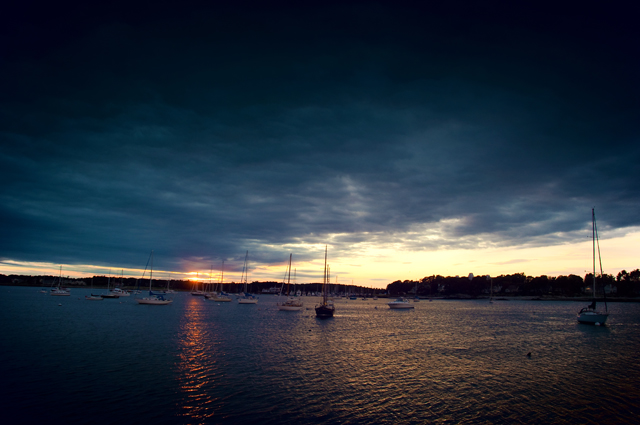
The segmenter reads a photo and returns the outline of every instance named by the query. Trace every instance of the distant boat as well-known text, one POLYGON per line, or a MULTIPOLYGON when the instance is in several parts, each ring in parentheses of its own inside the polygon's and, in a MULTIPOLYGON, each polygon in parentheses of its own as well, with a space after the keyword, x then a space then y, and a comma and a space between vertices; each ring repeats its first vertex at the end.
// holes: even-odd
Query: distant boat
POLYGON ((109 275, 107 289, 107 293, 105 294, 101 294, 101 297, 104 299, 115 299, 119 298, 119 295, 110 291, 110 277, 109 275))
POLYGON ((112 288, 111 293, 116 295, 119 297, 126 297, 130 296, 130 294, 129 292, 118 287, 117 287, 113 289, 112 288))
POLYGON ((232 298, 228 294, 224 293, 224 259, 222 265, 221 276, 219 284, 219 288, 211 294, 204 295, 206 298, 217 302, 231 302, 232 298))
POLYGON ((192 291, 190 292, 192 296, 203 296, 205 295, 205 291, 199 289, 199 285, 198 278, 199 280, 198 274, 195 282, 192 288, 192 291))
MULTIPOLYGON (((62 287, 61 270, 61 265, 60 268, 60 273, 58 281, 58 285, 54 288, 51 289, 50 294, 50 295, 55 296, 70 296, 70 290, 67 289, 62 287)), ((55 279, 54 282, 55 284, 55 279)))
POLYGON ((281 303, 278 303, 278 309, 281 311, 298 311, 302 310, 303 306, 303 302, 298 298, 294 297, 290 297, 290 278, 291 272, 292 254, 290 254, 290 259, 288 268, 287 289, 287 300, 281 303))
MULTIPOLYGON (((92 293, 89 295, 85 296, 85 299, 88 300, 94 301, 99 300, 103 300, 102 296, 100 295, 96 295, 92 293)), ((93 291, 93 279, 92 277, 91 284, 91 291, 93 291)))
MULTIPOLYGON (((596 246, 600 265, 600 276, 603 276, 602 267, 595 215, 594 209, 592 207, 592 229, 593 251, 593 281, 592 286, 593 302, 588 306, 581 309, 577 316, 577 322, 585 324, 604 325, 609 315, 605 297, 604 301, 605 311, 598 310, 596 306, 596 246)), ((603 286, 603 294, 606 296, 603 286)))
POLYGON ((329 290, 327 259, 327 248, 325 245, 325 263, 323 280, 322 293, 322 302, 315 307, 316 317, 321 318, 330 318, 334 316, 335 311, 335 307, 332 300, 328 300, 328 294, 329 290))
POLYGON ((241 280, 244 284, 243 291, 243 295, 238 298, 238 304, 258 304, 258 298, 253 295, 248 293, 248 250, 246 253, 241 280))
POLYGON ((387 303, 391 310, 392 309, 411 309, 415 307, 410 303, 408 299, 404 298, 398 298, 394 301, 390 301, 392 302, 387 303))
MULTIPOLYGON (((120 287, 114 287, 111 291, 111 293, 118 296, 119 297, 126 297, 131 295, 128 291, 124 290, 120 287)), ((122 286, 123 276, 123 269, 121 272, 120 286, 122 286)))
POLYGON ((150 263, 149 293, 149 297, 139 298, 135 299, 138 304, 155 305, 166 305, 172 303, 172 299, 166 299, 163 294, 157 294, 152 292, 152 281, 153 259, 153 251, 151 251, 150 260, 149 258, 148 264, 150 263))

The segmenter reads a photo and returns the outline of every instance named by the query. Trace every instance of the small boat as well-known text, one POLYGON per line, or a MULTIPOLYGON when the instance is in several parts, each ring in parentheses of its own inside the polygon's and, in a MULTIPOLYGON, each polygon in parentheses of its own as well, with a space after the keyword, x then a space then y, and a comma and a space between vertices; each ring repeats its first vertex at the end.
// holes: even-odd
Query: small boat
POLYGON ((118 287, 117 287, 112 290, 111 289, 111 293, 116 295, 119 297, 125 297, 130 296, 130 294, 129 292, 118 287))
POLYGON ((101 294, 101 297, 104 299, 115 299, 119 298, 119 295, 113 293, 110 289, 110 277, 109 275, 107 289, 107 293, 105 294, 101 294))
POLYGON ((206 294, 204 298, 217 302, 230 302, 233 300, 229 294, 223 292, 224 286, 223 280, 224 276, 224 259, 222 263, 221 277, 219 283, 219 287, 219 291, 217 290, 210 294, 206 294))
POLYGON ((387 303, 391 310, 392 309, 411 309, 415 307, 405 298, 398 298, 394 301, 390 301, 392 302, 387 303))
MULTIPOLYGON (((103 298, 101 295, 97 295, 92 293, 90 295, 86 296, 85 295, 85 300, 95 301, 98 300, 103 300, 103 298)), ((91 280, 91 291, 93 291, 93 277, 91 280)))
MULTIPOLYGON (((124 290, 120 287, 114 287, 110 292, 115 295, 119 297, 127 297, 131 295, 128 291, 124 290)), ((122 286, 123 274, 123 269, 121 272, 120 286, 122 286)))
POLYGON ((243 290, 243 294, 238 298, 238 304, 258 304, 258 298, 252 294, 248 293, 248 250, 246 253, 241 280, 244 284, 243 290))
POLYGON ((70 290, 67 289, 62 287, 61 270, 61 265, 60 268, 60 273, 57 287, 53 288, 51 288, 50 295, 53 296, 70 296, 70 290))
MULTIPOLYGON (((604 325, 609 315, 605 297, 604 302, 605 307, 604 311, 597 309, 596 300, 596 246, 600 267, 600 276, 603 276, 602 267, 595 215, 594 209, 592 207, 592 228, 593 250, 593 279, 592 288, 593 300, 590 305, 581 309, 577 316, 577 322, 585 324, 604 325)), ((603 293, 606 298, 606 294, 603 287, 603 293)))
POLYGON ((173 303, 171 299, 165 299, 164 294, 156 293, 152 293, 152 281, 153 259, 153 250, 151 253, 149 261, 151 265, 150 269, 149 290, 149 294, 147 297, 139 298, 134 298, 138 304, 153 305, 165 305, 173 303))
POLYGON ((205 296, 205 291, 199 289, 199 285, 198 278, 199 280, 198 273, 196 279, 196 280, 192 289, 190 293, 193 296, 205 296))
POLYGON ((323 280, 322 291, 322 302, 315 307, 316 317, 321 318, 333 318, 335 311, 335 307, 332 300, 328 300, 328 279, 327 254, 327 248, 325 245, 325 263, 323 280))
POLYGON ((290 278, 291 270, 292 254, 290 254, 290 259, 288 268, 287 291, 287 300, 281 303, 278 303, 278 309, 281 311, 298 311, 302 310, 303 306, 303 302, 299 298, 291 297, 289 296, 290 292, 290 278))

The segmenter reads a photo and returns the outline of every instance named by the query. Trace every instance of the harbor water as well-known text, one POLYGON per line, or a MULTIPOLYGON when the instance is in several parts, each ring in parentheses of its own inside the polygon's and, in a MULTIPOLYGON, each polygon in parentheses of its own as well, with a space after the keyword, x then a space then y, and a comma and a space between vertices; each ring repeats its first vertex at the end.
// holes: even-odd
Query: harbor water
POLYGON ((303 297, 305 308, 299 312, 278 311, 276 295, 261 296, 258 304, 218 303, 184 293, 173 294, 174 302, 167 306, 138 305, 132 297, 87 302, 88 289, 72 289, 70 297, 55 297, 27 287, 0 287, 0 313, 3 330, 0 334, 0 424, 64 423, 69 424, 443 424, 531 424, 552 423, 609 424, 636 423, 640 413, 640 303, 609 303, 610 317, 607 326, 579 325, 575 314, 584 305, 574 302, 546 301, 422 300, 409 310, 390 310, 385 303, 389 300, 336 299, 335 318, 318 320, 313 309, 319 298, 303 297))

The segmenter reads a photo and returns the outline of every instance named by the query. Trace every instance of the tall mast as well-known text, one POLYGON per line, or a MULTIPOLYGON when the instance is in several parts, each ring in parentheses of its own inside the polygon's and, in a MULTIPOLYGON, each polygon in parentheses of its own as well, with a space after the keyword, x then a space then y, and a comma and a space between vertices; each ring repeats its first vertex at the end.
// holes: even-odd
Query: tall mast
POLYGON ((288 271, 287 290, 287 296, 289 296, 290 292, 290 285, 291 269, 292 257, 292 253, 290 253, 290 258, 288 271))
POLYGON ((221 275, 220 286, 220 290, 222 293, 223 289, 224 273, 224 260, 223 258, 222 265, 221 275))
POLYGON ((326 289, 327 271, 328 273, 327 264, 327 246, 325 246, 325 263, 323 281, 323 304, 327 305, 326 304, 326 297, 327 299, 326 293, 326 289))
POLYGON ((150 268, 150 283, 149 290, 151 291, 152 286, 152 282, 153 264, 153 250, 151 251, 150 268))
POLYGON ((595 298, 596 274, 596 254, 595 256, 596 248, 595 223, 595 215, 594 208, 592 208, 592 227, 593 261, 593 287, 592 291, 594 300, 595 298))

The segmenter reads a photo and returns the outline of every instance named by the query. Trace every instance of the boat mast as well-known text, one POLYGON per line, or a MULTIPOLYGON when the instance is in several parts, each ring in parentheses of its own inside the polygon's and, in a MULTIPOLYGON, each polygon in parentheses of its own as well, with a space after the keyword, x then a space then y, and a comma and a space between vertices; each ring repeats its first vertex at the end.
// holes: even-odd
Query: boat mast
POLYGON ((592 247, 593 253, 593 287, 592 292, 593 298, 595 301, 595 296, 596 276, 596 259, 595 261, 596 256, 595 254, 596 250, 596 246, 595 225, 595 215, 594 208, 592 208, 592 243, 593 249, 592 247))
POLYGON ((292 253, 290 253, 290 258, 288 271, 287 288, 287 297, 289 296, 290 292, 290 285, 291 269, 292 257, 292 253))
POLYGON ((595 298, 595 265, 596 267, 595 258, 595 250, 597 245, 598 258, 599 262, 601 279, 603 284, 603 296, 605 307, 605 311, 608 311, 606 300, 605 283, 603 272, 599 243, 599 239, 597 229, 597 224, 596 224, 594 208, 592 208, 593 223, 594 245, 594 288, 594 300, 595 298))
POLYGON ((224 268, 224 260, 223 258, 222 265, 221 275, 220 284, 220 292, 223 292, 223 286, 224 268))
POLYGON ((244 288, 244 293, 247 293, 248 270, 248 266, 247 262, 248 258, 248 249, 246 252, 245 259, 243 267, 243 276, 242 276, 244 288))
POLYGON ((327 301, 326 288, 326 283, 328 270, 327 267, 327 246, 325 246, 325 263, 323 279, 323 305, 326 305, 327 301))
POLYGON ((151 251, 150 262, 150 281, 149 290, 151 293, 152 283, 153 263, 153 250, 151 251))

